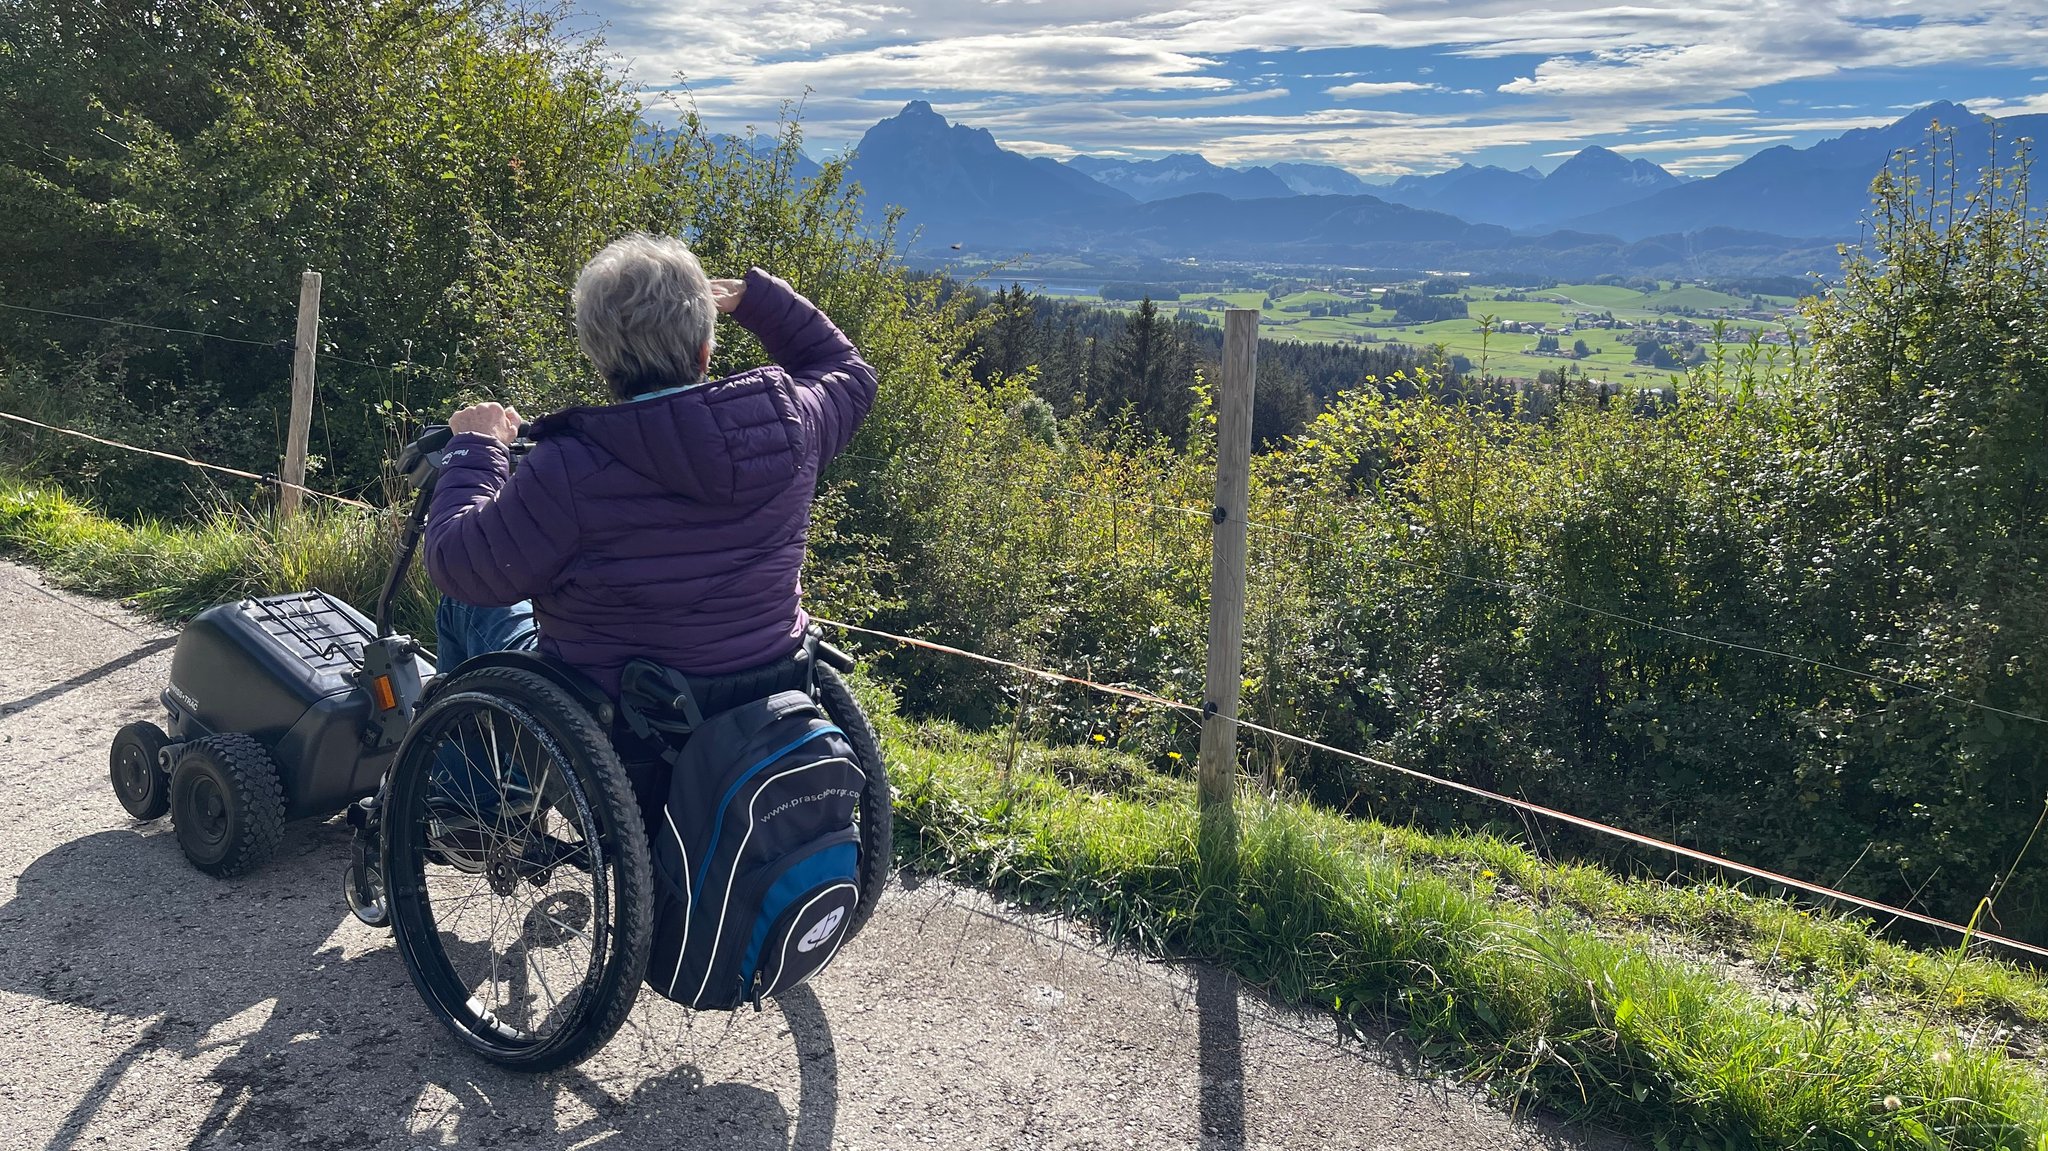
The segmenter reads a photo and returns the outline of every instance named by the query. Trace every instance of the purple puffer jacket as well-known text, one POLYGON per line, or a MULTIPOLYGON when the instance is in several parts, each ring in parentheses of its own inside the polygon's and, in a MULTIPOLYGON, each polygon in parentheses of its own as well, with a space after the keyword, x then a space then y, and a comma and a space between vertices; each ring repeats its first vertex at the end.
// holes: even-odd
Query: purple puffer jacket
POLYGON ((783 281, 755 268, 732 318, 757 336, 775 363, 674 394, 608 406, 566 409, 538 421, 536 445, 515 474, 497 440, 474 432, 453 437, 425 529, 425 562, 436 584, 454 599, 486 607, 533 600, 543 649, 590 675, 615 697, 624 664, 642 657, 689 674, 710 675, 749 669, 795 650, 809 621, 800 605, 800 580, 815 485, 824 464, 845 447, 876 398, 877 378, 852 344, 822 312, 783 281))

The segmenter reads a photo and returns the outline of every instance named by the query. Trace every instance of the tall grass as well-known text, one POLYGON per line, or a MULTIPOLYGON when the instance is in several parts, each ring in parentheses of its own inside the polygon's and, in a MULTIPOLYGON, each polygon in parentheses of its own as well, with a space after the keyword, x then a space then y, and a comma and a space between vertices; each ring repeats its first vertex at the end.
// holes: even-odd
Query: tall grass
MULTIPOLYGON (((248 596, 313 589, 326 591, 370 614, 389 570, 397 528, 392 518, 348 508, 313 505, 290 521, 221 504, 196 520, 173 525, 151 520, 127 525, 106 519, 47 483, 26 481, 0 473, 0 546, 28 558, 66 586, 95 595, 126 600, 159 619, 183 620, 214 604, 248 596)), ((393 609, 399 629, 424 639, 432 636, 434 590, 417 564, 393 609)))
POLYGON ((1475 889, 1518 894, 1605 925, 1650 928, 1679 936, 1707 950, 1737 954, 1808 987, 1852 985, 1859 997, 1882 999, 1899 1011, 1924 1011, 1968 1018, 2006 1017, 2012 1021, 2048 1026, 2048 982, 2032 970, 1974 954, 1958 964, 1954 951, 1919 949, 1875 933, 1869 921, 1713 883, 1673 884, 1654 879, 1623 878, 1601 867, 1546 861, 1517 843, 1491 835, 1439 835, 1369 823, 1371 846, 1408 862, 1456 874, 1475 889))

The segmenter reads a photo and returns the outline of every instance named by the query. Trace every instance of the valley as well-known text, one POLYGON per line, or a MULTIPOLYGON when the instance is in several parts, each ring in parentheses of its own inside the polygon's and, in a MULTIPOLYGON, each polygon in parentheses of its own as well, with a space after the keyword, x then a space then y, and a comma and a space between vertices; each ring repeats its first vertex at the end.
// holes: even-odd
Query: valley
MULTIPOLYGON (((1493 284, 1463 277, 1414 278, 1327 276, 1312 278, 1264 277, 1197 289, 1162 287, 1152 295, 1162 312, 1220 328, 1226 308, 1260 308, 1263 338, 1352 345, 1403 344, 1423 351, 1440 347, 1454 368, 1500 377, 1538 379, 1548 371, 1637 386, 1655 386, 1690 365, 1711 361, 1717 344, 1731 360, 1743 354, 1754 337, 1763 364, 1787 364, 1804 325, 1795 295, 1729 292, 1707 284, 1677 280, 1569 283, 1538 287, 1493 284), (1385 305, 1389 292, 1400 299, 1429 301, 1407 312, 1385 305), (1461 309, 1465 314, 1430 319, 1432 312, 1461 309)), ((1110 298, 1067 281, 1024 281, 1025 285, 1067 301, 1127 310, 1137 306, 1137 299, 1110 298)))

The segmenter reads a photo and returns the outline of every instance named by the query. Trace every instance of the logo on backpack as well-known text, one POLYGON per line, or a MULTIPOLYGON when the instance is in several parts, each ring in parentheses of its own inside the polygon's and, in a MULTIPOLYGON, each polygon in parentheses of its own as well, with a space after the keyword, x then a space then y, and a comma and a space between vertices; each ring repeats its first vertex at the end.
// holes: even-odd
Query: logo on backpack
POLYGON ((845 907, 837 907, 801 938, 796 949, 801 953, 807 953, 814 950, 832 938, 845 914, 845 907))

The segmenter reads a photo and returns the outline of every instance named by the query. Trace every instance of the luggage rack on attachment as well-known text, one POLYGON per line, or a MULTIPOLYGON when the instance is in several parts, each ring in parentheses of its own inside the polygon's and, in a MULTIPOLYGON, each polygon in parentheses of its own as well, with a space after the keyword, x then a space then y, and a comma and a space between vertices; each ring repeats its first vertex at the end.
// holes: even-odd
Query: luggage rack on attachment
POLYGON ((319 671, 346 673, 361 670, 364 645, 375 637, 355 611, 321 591, 312 591, 262 597, 249 601, 252 615, 263 627, 265 632, 296 656, 319 671))

